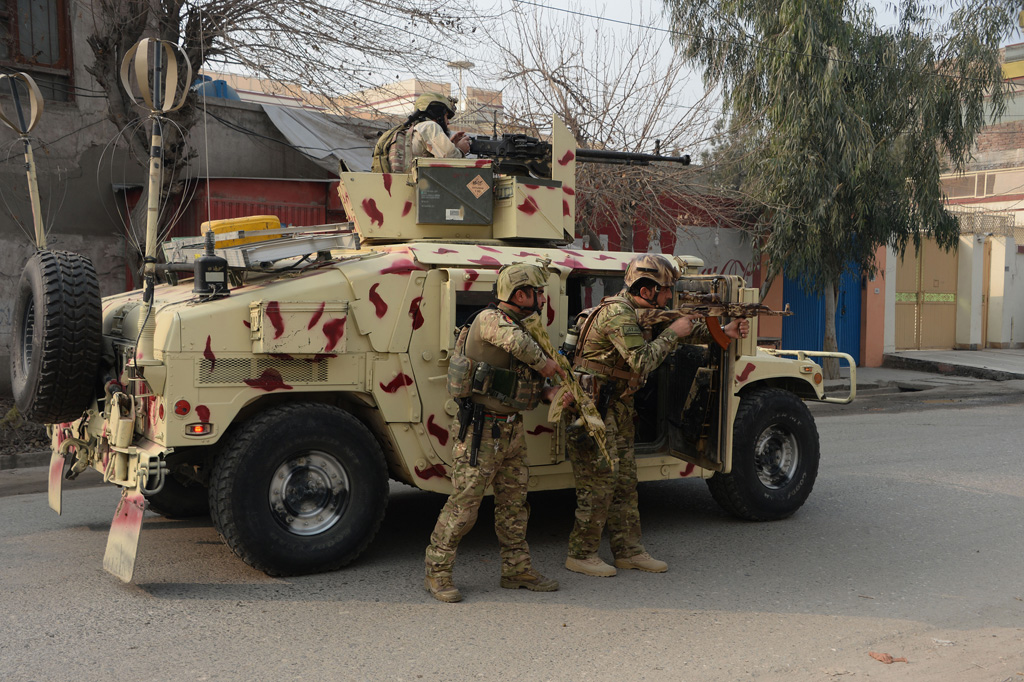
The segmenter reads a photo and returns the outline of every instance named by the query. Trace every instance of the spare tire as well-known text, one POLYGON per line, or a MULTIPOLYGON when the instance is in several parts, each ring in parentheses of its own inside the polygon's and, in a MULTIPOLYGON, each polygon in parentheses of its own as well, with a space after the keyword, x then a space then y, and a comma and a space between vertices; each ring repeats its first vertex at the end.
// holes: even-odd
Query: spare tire
POLYGON ((26 419, 48 423, 61 423, 78 419, 93 401, 101 349, 101 305, 98 280, 94 267, 87 257, 72 252, 43 250, 34 254, 25 266, 18 285, 11 352, 11 382, 16 405, 26 419))

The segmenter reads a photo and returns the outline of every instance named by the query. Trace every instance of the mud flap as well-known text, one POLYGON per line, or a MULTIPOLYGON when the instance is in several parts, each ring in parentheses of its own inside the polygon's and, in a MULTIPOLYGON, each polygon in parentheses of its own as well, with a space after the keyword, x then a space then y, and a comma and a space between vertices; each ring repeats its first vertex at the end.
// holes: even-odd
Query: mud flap
POLYGON ((49 466, 48 491, 48 497, 49 507, 59 515, 61 514, 62 506, 62 486, 64 466, 66 461, 64 457, 60 454, 59 448, 52 449, 51 458, 49 466))
POLYGON ((145 507, 145 500, 141 491, 125 489, 115 512, 109 535, 103 562, 104 569, 126 582, 130 582, 132 578, 145 507))

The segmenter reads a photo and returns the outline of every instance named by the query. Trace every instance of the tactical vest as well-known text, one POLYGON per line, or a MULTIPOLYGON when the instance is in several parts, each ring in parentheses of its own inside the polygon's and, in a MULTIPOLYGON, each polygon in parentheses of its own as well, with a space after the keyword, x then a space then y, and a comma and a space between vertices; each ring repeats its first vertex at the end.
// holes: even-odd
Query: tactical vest
MULTIPOLYGON (((544 383, 543 377, 527 365, 502 349, 487 342, 480 337, 479 326, 475 317, 456 331, 456 342, 453 354, 449 361, 447 388, 450 395, 456 398, 470 398, 492 412, 506 414, 534 408, 540 401, 544 383)), ((492 307, 509 320, 515 322, 513 318, 497 308, 492 307)))
POLYGON ((378 139, 373 152, 371 171, 379 173, 404 173, 408 172, 412 157, 412 124, 405 122, 384 132, 378 139))
MULTIPOLYGON (((577 315, 576 322, 579 334, 573 368, 582 370, 588 373, 599 374, 615 380, 621 380, 626 382, 626 388, 623 392, 623 396, 628 396, 637 391, 642 385, 642 376, 630 370, 627 360, 619 354, 615 364, 611 366, 582 357, 582 353, 588 336, 599 312, 613 303, 624 303, 632 308, 633 304, 630 300, 622 296, 611 296, 603 298, 597 306, 583 310, 577 315)), ((645 338, 649 335, 645 329, 645 338)))

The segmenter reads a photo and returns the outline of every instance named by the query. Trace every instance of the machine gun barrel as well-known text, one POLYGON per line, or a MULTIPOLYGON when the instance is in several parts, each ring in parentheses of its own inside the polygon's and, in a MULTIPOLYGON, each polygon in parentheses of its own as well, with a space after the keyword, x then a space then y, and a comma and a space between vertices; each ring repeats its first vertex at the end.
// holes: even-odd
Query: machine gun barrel
POLYGON ((646 165, 651 162, 672 162, 689 166, 691 159, 688 154, 677 157, 673 157, 642 153, 603 150, 585 149, 576 149, 576 157, 579 162, 611 163, 632 164, 646 165))
MULTIPOLYGON (((538 177, 550 177, 550 172, 552 148, 550 143, 536 138, 521 134, 506 134, 498 138, 479 136, 471 139, 469 153, 479 157, 492 159, 495 172, 511 175, 532 175, 538 177)), ((674 157, 643 153, 588 149, 575 149, 576 159, 581 162, 635 165, 647 165, 652 162, 671 162, 686 165, 690 165, 690 155, 674 157)))

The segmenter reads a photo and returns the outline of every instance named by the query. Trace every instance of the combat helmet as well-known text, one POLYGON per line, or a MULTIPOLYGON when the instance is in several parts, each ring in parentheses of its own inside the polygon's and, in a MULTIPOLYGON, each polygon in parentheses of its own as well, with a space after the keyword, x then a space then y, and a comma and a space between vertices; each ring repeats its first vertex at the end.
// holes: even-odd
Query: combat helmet
POLYGON ((496 292, 498 300, 505 302, 509 300, 517 289, 527 286, 540 288, 547 284, 547 278, 544 271, 540 266, 530 264, 516 263, 502 267, 498 274, 496 284, 496 292))
POLYGON ((625 287, 629 288, 640 279, 649 279, 663 287, 670 287, 674 285, 679 276, 679 272, 675 265, 666 257, 660 254, 644 254, 636 257, 628 264, 624 278, 625 287))
POLYGON ((420 112, 426 112, 429 107, 435 103, 441 104, 448 112, 451 117, 456 115, 455 107, 457 103, 457 99, 437 93, 424 93, 417 97, 414 103, 414 110, 420 112))

